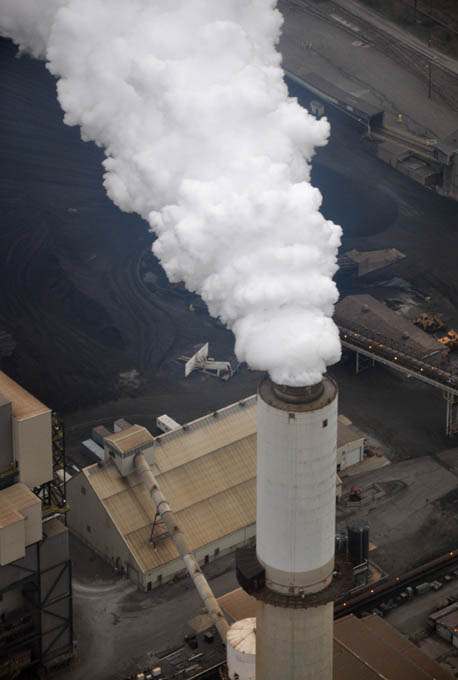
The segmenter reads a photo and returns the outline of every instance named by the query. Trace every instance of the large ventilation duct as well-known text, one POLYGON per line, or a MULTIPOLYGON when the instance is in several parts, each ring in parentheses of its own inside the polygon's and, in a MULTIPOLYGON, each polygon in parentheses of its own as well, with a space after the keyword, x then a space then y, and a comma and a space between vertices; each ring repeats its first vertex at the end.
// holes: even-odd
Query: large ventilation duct
POLYGON ((219 605, 204 575, 201 570, 196 558, 189 546, 184 535, 179 526, 175 516, 159 487, 157 480, 143 454, 139 452, 135 458, 136 469, 155 505, 156 509, 165 525, 180 555, 209 615, 217 629, 223 641, 226 642, 226 636, 229 626, 219 605))

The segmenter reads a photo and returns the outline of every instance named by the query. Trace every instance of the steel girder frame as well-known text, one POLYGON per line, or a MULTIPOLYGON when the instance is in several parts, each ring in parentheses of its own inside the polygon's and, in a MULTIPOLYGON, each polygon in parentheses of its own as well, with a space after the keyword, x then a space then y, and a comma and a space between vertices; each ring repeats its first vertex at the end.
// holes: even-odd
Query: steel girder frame
POLYGON ((38 668, 47 666, 60 657, 64 660, 69 660, 73 653, 73 621, 71 575, 71 561, 67 559, 52 565, 44 570, 40 570, 40 554, 42 541, 35 546, 35 558, 33 568, 26 567, 17 563, 10 565, 24 572, 25 576, 0 590, 0 595, 12 590, 20 589, 25 604, 23 614, 16 624, 11 625, 5 621, 5 631, 0 632, 0 678, 16 677, 16 673, 24 673, 24 677, 35 677, 38 668), (62 638, 67 634, 67 640, 62 642, 62 638))

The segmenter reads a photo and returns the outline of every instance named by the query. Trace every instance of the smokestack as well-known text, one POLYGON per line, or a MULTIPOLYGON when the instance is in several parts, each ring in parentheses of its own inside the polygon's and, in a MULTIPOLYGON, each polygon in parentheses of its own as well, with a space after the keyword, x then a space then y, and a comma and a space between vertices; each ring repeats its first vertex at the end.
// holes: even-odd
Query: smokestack
POLYGON ((256 677, 261 680, 332 680, 333 632, 333 601, 336 595, 333 581, 335 542, 335 501, 337 422, 337 386, 331 378, 325 376, 320 383, 307 387, 290 387, 277 385, 269 378, 263 379, 258 392, 257 498, 257 560, 265 570, 265 586, 253 595, 257 598, 256 621, 257 640, 256 677))

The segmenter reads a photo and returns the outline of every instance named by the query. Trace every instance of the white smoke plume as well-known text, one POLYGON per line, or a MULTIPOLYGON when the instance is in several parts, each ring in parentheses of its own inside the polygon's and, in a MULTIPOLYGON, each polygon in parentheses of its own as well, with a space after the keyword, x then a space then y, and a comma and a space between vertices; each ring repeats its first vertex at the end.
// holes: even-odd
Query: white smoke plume
POLYGON ((328 122, 311 117, 286 91, 277 45, 282 21, 274 0, 46 0, 0 0, 0 31, 26 51, 46 59, 48 69, 57 79, 58 98, 68 125, 80 125, 82 140, 92 140, 105 149, 105 187, 112 201, 124 211, 135 211, 146 219, 157 236, 153 249, 172 282, 183 280, 188 289, 200 293, 210 310, 235 333, 237 357, 255 369, 268 370, 274 382, 291 385, 316 384, 328 365, 340 359, 340 345, 337 330, 331 318, 338 295, 333 280, 341 229, 320 215, 321 195, 310 183, 310 163, 315 147, 326 144, 329 133, 328 122))

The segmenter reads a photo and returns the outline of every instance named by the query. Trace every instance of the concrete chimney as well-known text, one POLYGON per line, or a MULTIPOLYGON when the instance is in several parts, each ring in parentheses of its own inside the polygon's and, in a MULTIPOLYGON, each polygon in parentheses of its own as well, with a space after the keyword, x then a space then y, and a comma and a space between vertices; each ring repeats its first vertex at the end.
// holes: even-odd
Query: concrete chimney
POLYGON ((337 386, 331 378, 325 377, 320 384, 295 388, 277 385, 267 378, 262 381, 258 393, 257 474, 257 560, 265 571, 264 589, 257 593, 256 626, 257 635, 256 676, 258 680, 333 680, 333 601, 336 595, 332 583, 334 567, 337 421, 337 386))

